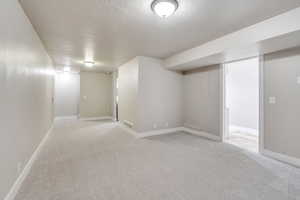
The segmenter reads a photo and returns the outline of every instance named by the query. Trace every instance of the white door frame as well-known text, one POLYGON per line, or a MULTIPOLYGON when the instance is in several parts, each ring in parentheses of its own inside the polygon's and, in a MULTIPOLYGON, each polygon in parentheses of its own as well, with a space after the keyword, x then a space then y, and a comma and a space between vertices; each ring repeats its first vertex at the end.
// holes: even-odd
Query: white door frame
MULTIPOLYGON (((228 135, 228 125, 226 121, 229 119, 227 119, 226 102, 226 65, 232 62, 228 62, 220 65, 221 70, 220 71, 220 103, 222 110, 221 108, 220 117, 220 122, 221 138, 222 142, 225 142, 226 138, 228 135)), ((263 91, 264 85, 263 71, 264 67, 264 59, 263 55, 262 55, 258 57, 259 59, 259 151, 261 154, 264 148, 264 89, 263 91)), ((245 59, 241 59, 244 60, 250 59, 252 58, 247 58, 245 59)))

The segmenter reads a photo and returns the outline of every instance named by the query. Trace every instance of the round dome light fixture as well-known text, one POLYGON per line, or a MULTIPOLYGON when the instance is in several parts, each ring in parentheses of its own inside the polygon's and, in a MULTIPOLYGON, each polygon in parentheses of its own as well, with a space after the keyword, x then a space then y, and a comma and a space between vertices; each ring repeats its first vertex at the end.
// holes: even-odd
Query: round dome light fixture
POLYGON ((151 5, 151 7, 154 13, 163 18, 166 18, 175 13, 176 9, 177 10, 179 5, 177 0, 154 0, 151 5))
POLYGON ((85 66, 89 67, 93 67, 95 64, 95 62, 93 61, 84 61, 85 66))

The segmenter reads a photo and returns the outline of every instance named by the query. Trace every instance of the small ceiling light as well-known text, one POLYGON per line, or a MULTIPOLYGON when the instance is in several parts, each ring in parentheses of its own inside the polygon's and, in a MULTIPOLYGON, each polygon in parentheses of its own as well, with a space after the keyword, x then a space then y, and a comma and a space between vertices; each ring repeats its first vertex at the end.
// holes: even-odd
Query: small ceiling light
POLYGON ((71 71, 71 67, 67 66, 63 68, 63 71, 66 72, 70 72, 71 71))
POLYGON ((154 13, 155 13, 159 16, 163 18, 169 17, 171 15, 176 11, 179 5, 177 1, 178 0, 154 0, 151 5, 151 7, 154 13))
POLYGON ((85 66, 89 67, 93 67, 95 64, 95 62, 91 61, 86 61, 84 62, 85 66))

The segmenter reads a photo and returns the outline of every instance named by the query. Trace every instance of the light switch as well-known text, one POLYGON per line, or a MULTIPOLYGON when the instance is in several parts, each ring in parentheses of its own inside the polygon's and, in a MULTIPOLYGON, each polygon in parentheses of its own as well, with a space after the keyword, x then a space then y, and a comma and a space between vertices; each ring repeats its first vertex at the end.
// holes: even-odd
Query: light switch
POLYGON ((269 97, 269 104, 276 104, 276 97, 269 97))

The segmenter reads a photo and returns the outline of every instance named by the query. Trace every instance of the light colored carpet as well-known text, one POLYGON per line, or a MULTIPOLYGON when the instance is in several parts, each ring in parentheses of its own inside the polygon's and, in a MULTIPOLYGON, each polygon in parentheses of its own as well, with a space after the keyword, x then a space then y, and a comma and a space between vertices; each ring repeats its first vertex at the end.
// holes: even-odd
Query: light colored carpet
POLYGON ((251 134, 244 132, 231 132, 228 139, 225 141, 228 143, 252 152, 258 153, 259 149, 259 144, 258 135, 251 134))
POLYGON ((228 144, 214 142, 183 133, 178 133, 142 139, 136 139, 112 123, 87 122, 77 121, 64 121, 56 124, 53 132, 29 175, 22 186, 15 200, 300 200, 300 170, 273 160, 245 151, 228 144))

